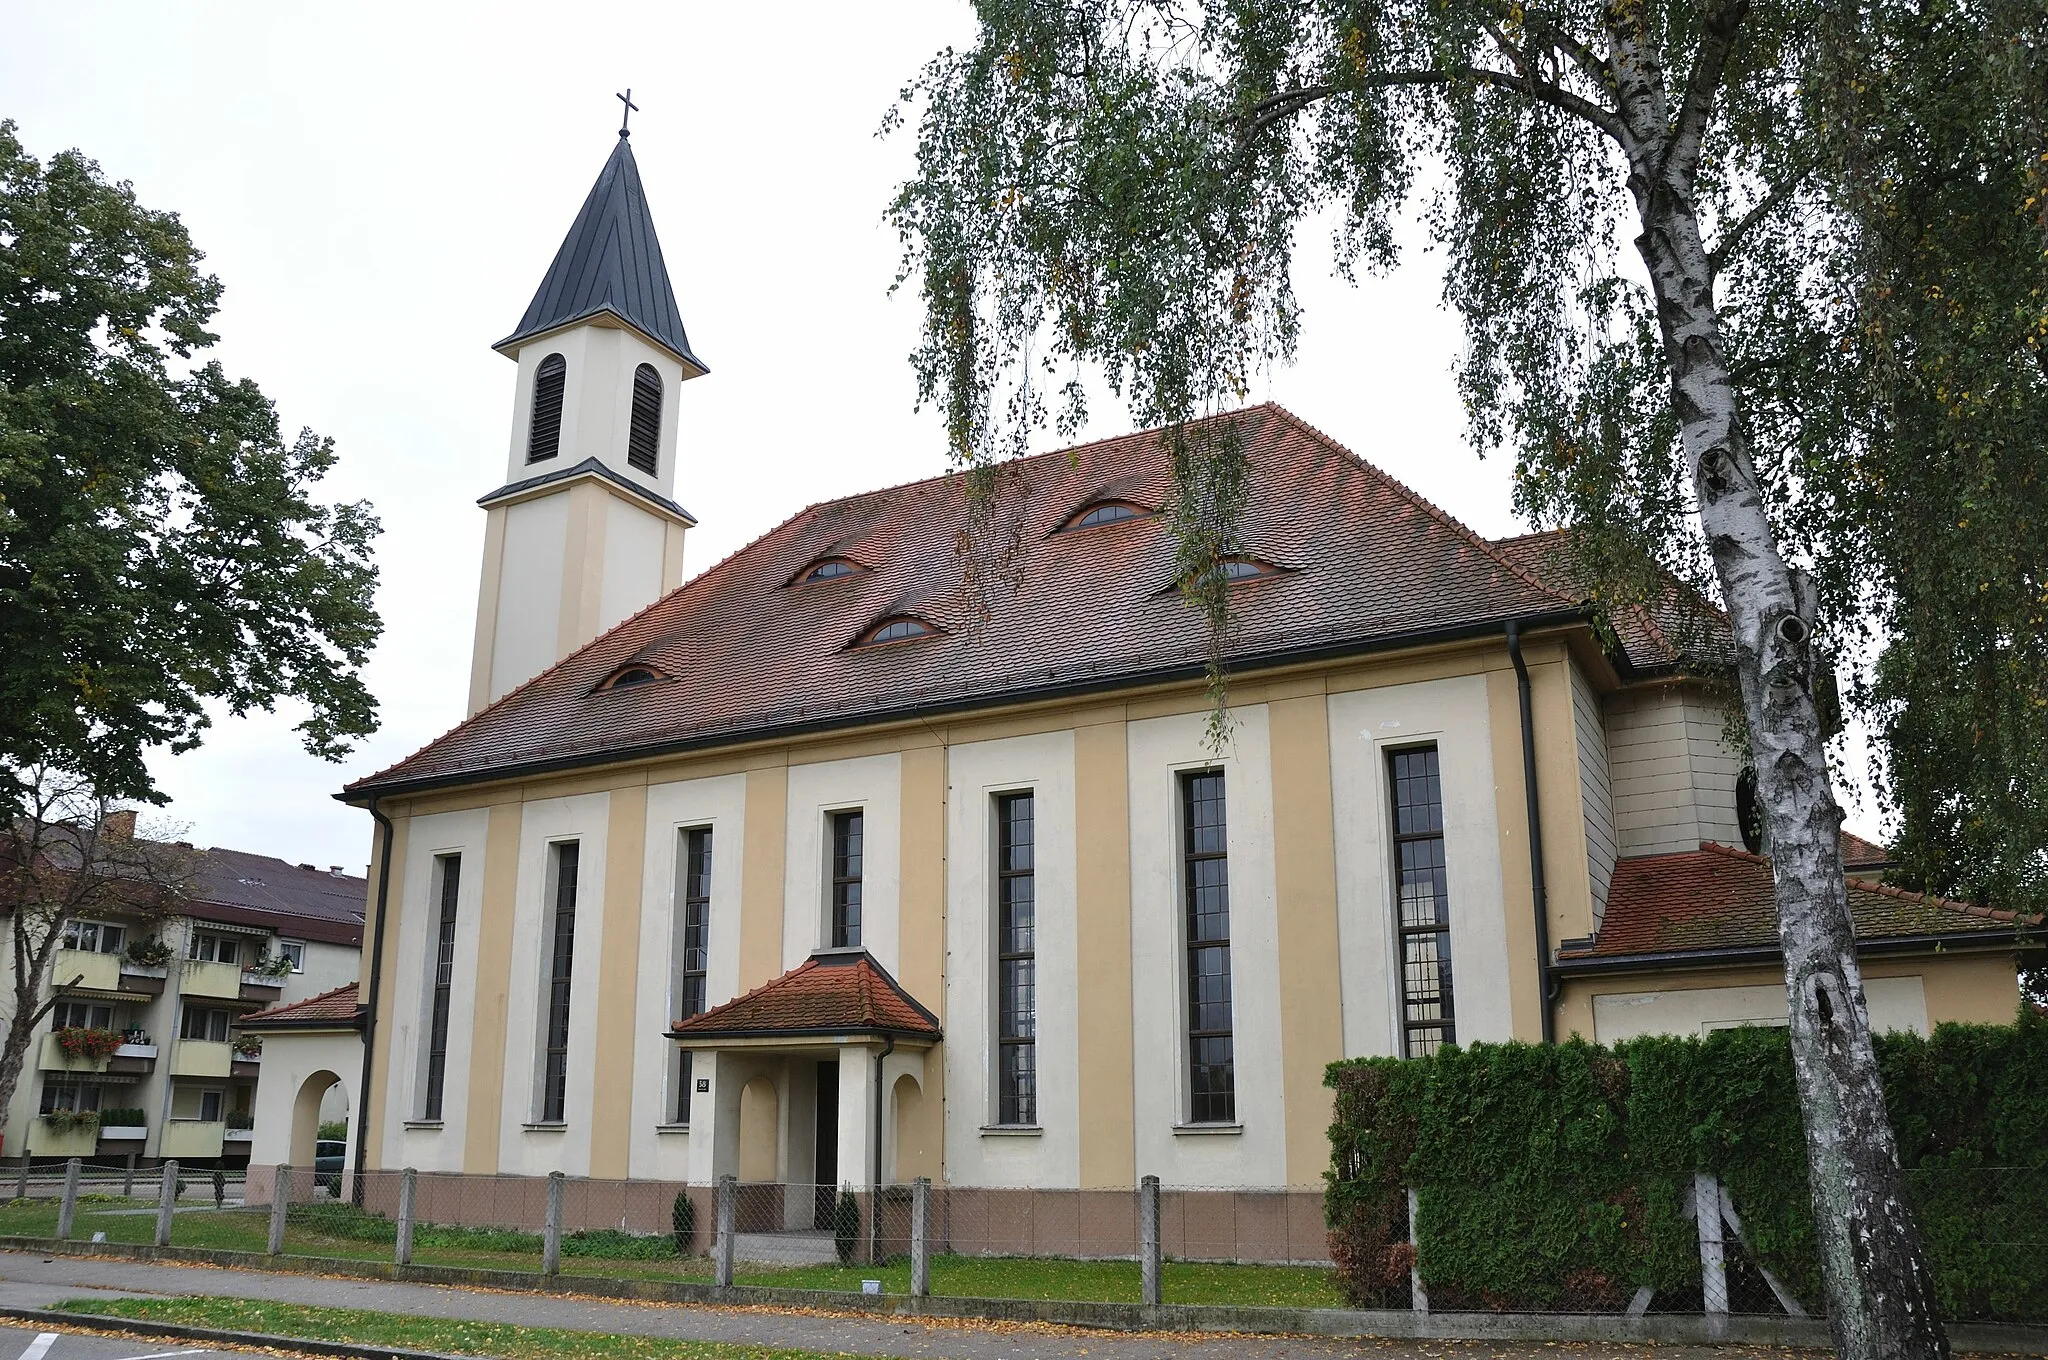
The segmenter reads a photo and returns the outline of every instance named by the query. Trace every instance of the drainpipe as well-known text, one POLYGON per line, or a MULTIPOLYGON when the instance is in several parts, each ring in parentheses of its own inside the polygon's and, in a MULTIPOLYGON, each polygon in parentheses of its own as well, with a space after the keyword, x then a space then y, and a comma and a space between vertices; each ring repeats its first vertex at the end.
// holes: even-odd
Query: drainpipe
POLYGON ((367 1115, 370 1094, 387 911, 391 860, 394 837, 393 823, 380 810, 373 796, 367 804, 367 809, 379 828, 381 847, 366 1005, 363 1030, 363 1061, 357 1101, 351 1115, 355 1122, 354 1199, 359 1207, 362 1201, 369 1121, 367 1115))
POLYGON ((1552 971, 1547 916, 1547 894, 1540 815, 1533 723, 1531 682, 1521 649, 1519 623, 1510 620, 1506 625, 1507 648, 1517 676, 1521 738, 1541 1016, 1541 1039, 1546 1045, 1555 1042, 1554 1004, 1556 985, 1552 971))
POLYGON ((879 1235, 881 1210, 883 1109, 886 1088, 883 1083, 883 1064, 895 1048, 894 1035, 886 1035, 884 1045, 875 1058, 875 1078, 876 1090, 874 1104, 872 1162, 869 1221, 870 1250, 869 1261, 876 1264, 879 1253, 879 1235))

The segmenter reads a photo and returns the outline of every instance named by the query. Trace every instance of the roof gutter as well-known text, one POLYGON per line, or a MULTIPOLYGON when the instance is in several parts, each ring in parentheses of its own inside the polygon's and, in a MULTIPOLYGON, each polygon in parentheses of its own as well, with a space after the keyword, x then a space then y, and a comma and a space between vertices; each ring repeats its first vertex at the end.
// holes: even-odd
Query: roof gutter
MULTIPOLYGON (((1560 957, 1553 966, 1553 974, 1574 977, 1686 968, 1702 968, 1749 964, 1762 965, 1782 962, 1782 950, 1777 944, 1652 952, 1603 956, 1560 957)), ((1858 957, 1897 955, 1999 947, 2042 948, 2044 941, 2039 934, 2006 928, 1941 934, 1886 937, 1856 942, 1858 957)))
POLYGON ((1521 743, 1540 1004, 1541 1038, 1545 1045, 1555 1043, 1554 1006, 1558 985, 1553 975, 1547 916, 1547 892, 1533 726, 1532 685, 1521 647, 1519 621, 1509 619, 1505 626, 1507 649, 1517 677, 1521 743))
MULTIPOLYGON (((415 794, 472 784, 518 779, 637 760, 659 759, 726 747, 783 740, 840 730, 922 720, 1007 705, 1056 700, 1205 677, 1206 663, 1192 662, 1153 670, 1074 679, 926 703, 906 702, 889 709, 787 722, 749 731, 724 731, 708 735, 499 765, 483 769, 375 783, 360 782, 333 795, 337 801, 364 806, 362 800, 415 794)), ((1236 674, 1422 646, 1493 637, 1506 625, 1525 630, 1583 623, 1592 611, 1584 606, 1451 627, 1415 629, 1364 640, 1314 643, 1236 658, 1230 668, 1236 674)))
POLYGON ((376 797, 372 795, 366 807, 379 829, 381 844, 368 985, 366 1003, 361 1022, 363 1057, 357 1106, 351 1113, 356 1121, 353 1200, 360 1208, 366 1184, 364 1175, 369 1126, 368 1112, 370 1103, 373 1063, 377 1034, 377 1014, 381 985, 381 967, 385 941, 391 858, 395 834, 393 822, 379 808, 376 797))

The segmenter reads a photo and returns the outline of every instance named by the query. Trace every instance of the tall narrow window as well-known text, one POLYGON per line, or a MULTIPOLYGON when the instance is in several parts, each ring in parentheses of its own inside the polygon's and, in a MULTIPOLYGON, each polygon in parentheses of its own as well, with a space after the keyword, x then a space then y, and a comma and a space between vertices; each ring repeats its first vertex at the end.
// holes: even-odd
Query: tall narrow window
POLYGON ((538 1114, 541 1122, 556 1123, 564 1121, 570 1025, 570 1014, 579 857, 579 843, 567 842, 555 846, 556 879, 549 943, 549 983, 546 1000, 544 1061, 538 1114))
POLYGON ((1220 771, 1202 771, 1181 776, 1184 856, 1189 1019, 1190 1121, 1194 1123, 1235 1123, 1227 835, 1224 774, 1220 771))
POLYGON ((831 946, 854 948, 861 945, 862 906, 863 814, 859 809, 832 814, 831 907, 831 946))
POLYGON ((653 365, 642 363, 635 371, 627 457, 631 466, 651 476, 657 474, 659 442, 663 400, 663 381, 653 365))
POLYGON ((451 1002, 461 855, 438 856, 440 884, 432 970, 430 978, 431 992, 422 1119, 429 1121, 442 1120, 442 1114, 451 1002))
POLYGON ((1032 793, 1016 793, 997 797, 998 1019, 998 1123, 1005 1125, 1036 1125, 1035 998, 1035 805, 1032 793))
MULTIPOLYGON (((705 1008, 708 965, 708 918, 711 888, 713 833, 709 827, 683 832, 684 848, 676 996, 678 1019, 701 1014, 705 1008)), ((686 1125, 690 1122, 693 1079, 693 1054, 687 1050, 679 1051, 674 1123, 686 1125)))
POLYGON ((1404 1056, 1415 1057, 1433 1053, 1445 1044, 1455 1042, 1448 902, 1438 752, 1433 747, 1392 752, 1388 758, 1392 795, 1404 1056))
POLYGON ((526 460, 529 464, 554 458, 558 454, 563 410, 567 361, 558 353, 551 353, 542 359, 537 368, 532 401, 528 451, 526 460))

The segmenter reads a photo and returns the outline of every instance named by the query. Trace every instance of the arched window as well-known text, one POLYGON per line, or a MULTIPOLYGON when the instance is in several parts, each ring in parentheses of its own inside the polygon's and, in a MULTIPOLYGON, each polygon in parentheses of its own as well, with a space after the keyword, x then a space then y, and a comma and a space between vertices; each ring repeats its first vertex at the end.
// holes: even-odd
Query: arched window
POLYGON ((551 353, 542 359, 537 369, 533 396, 527 462, 532 463, 550 459, 558 455, 565 386, 566 361, 560 353, 551 353))
POLYGON ((839 579, 854 575, 860 569, 858 565, 846 558, 837 556, 819 559, 797 577, 796 584, 805 584, 839 579))
POLYGON ((856 645, 866 646, 899 642, 938 635, 938 630, 921 620, 910 616, 896 616, 880 623, 863 636, 856 645))
POLYGON ((1063 527, 1068 530, 1086 529, 1149 516, 1152 512, 1131 502, 1118 500, 1106 500, 1092 503, 1070 518, 1063 527))
POLYGON ((631 466, 651 476, 657 475, 659 442, 664 388, 660 375, 652 365, 644 363, 638 366, 635 373, 627 457, 631 466))

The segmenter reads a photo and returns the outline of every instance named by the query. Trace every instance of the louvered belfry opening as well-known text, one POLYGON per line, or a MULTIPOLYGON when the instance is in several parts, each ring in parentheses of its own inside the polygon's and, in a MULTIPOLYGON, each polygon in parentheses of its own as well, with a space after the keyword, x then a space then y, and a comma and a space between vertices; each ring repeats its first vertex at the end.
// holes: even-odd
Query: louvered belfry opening
POLYGON ((628 443, 628 462, 634 468, 652 476, 658 474, 658 445, 663 403, 663 382, 657 370, 651 364, 641 363, 635 371, 632 411, 628 443))
POLYGON ((538 366, 534 390, 527 462, 532 463, 554 458, 559 451, 567 362, 560 353, 546 355, 538 366))

